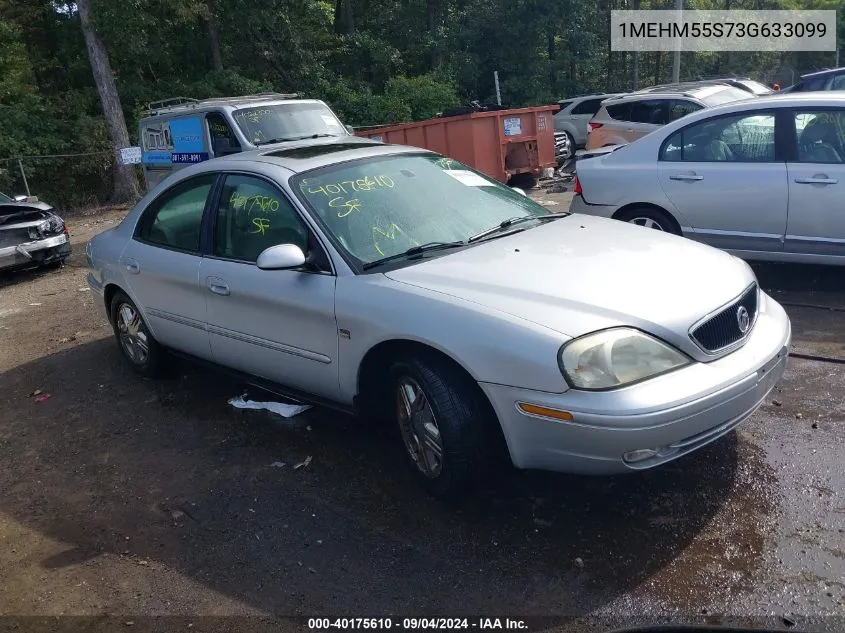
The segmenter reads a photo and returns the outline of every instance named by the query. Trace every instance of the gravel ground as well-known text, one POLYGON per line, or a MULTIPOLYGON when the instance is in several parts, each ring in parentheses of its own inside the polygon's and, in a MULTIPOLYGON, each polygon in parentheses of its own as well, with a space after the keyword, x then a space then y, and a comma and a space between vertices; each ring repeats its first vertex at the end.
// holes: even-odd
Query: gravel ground
MULTIPOLYGON (((579 623, 538 619, 536 628, 594 630, 638 616, 651 621, 772 617, 772 625, 834 631, 845 624, 845 472, 843 468, 845 364, 794 359, 773 398, 734 434, 663 468, 628 477, 587 478, 535 473, 516 473, 458 507, 445 507, 420 493, 395 442, 330 411, 314 410, 284 423, 260 412, 236 411, 225 402, 244 388, 228 379, 174 360, 170 379, 145 382, 126 368, 84 282, 83 243, 122 217, 119 208, 68 218, 75 252, 64 270, 0 275, 0 594, 0 615, 114 615, 125 625, 145 616, 257 616, 494 615, 606 617, 579 623), (310 456, 308 466, 292 468, 310 456)), ((784 302, 845 308, 845 286, 840 269, 758 266, 761 282, 784 302)), ((845 327, 839 311, 787 306, 794 323, 795 348, 803 354, 845 358, 845 327)), ((562 211, 572 194, 540 195, 558 201, 562 211)))

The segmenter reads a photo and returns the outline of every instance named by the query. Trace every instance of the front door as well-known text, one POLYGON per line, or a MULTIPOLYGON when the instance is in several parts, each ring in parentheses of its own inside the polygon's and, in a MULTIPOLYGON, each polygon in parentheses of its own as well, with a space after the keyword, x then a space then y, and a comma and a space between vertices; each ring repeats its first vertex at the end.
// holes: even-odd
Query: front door
POLYGON ((154 337, 162 344, 208 360, 211 354, 205 325, 206 317, 206 296, 198 280, 201 259, 200 252, 200 238, 204 212, 215 175, 205 174, 181 182, 155 200, 142 214, 134 237, 129 242, 120 257, 120 263, 132 297, 144 315, 154 337))
POLYGON ((775 143, 775 114, 768 112, 749 112, 742 114, 709 118, 681 129, 664 142, 658 164, 659 180, 668 198, 693 231, 687 236, 723 249, 752 252, 781 252, 787 221, 788 188, 785 162, 776 160, 775 143))
POLYGON ((785 251, 821 255, 845 256, 845 108, 823 109, 807 109, 794 112, 797 145, 791 161, 787 163, 789 182, 789 215, 785 245, 785 251))
POLYGON ((231 174, 226 177, 214 214, 213 243, 209 255, 203 259, 200 269, 200 282, 207 298, 208 331, 214 358, 220 364, 255 375, 292 388, 335 400, 339 394, 337 358, 338 338, 334 311, 335 277, 326 256, 299 214, 278 187, 266 180, 253 176, 231 174), (262 270, 255 265, 259 254, 271 245, 294 243, 309 255, 311 266, 301 270, 262 270))

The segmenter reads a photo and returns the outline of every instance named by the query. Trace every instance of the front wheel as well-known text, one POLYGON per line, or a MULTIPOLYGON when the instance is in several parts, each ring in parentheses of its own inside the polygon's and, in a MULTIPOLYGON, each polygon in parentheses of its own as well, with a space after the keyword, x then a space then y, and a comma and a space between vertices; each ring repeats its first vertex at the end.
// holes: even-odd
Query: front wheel
POLYGON ((395 417, 406 452, 419 481, 432 495, 445 500, 454 500, 466 494, 493 463, 496 421, 481 391, 471 378, 447 361, 433 356, 413 356, 394 363, 390 372, 395 410, 395 417))
POLYGON ((163 354, 161 347, 149 331, 137 307, 125 293, 117 292, 111 302, 110 312, 114 333, 123 356, 127 360, 134 370, 144 376, 151 377, 158 375, 160 368, 160 361, 163 354))

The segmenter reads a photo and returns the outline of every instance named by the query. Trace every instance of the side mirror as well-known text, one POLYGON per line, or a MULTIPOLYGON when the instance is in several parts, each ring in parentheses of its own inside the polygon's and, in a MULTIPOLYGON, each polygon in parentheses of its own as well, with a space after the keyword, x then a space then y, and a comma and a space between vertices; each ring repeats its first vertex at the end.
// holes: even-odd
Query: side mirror
POLYGON ((354 130, 353 126, 349 125, 345 125, 346 130, 350 133, 348 134, 354 135, 354 130))
POLYGON ((264 270, 280 270, 297 268, 305 265, 306 261, 305 255, 300 247, 294 244, 283 244, 270 247, 261 252, 256 263, 258 268, 264 270))
POLYGON ((527 197, 527 196, 526 192, 522 189, 518 187, 511 187, 512 189, 522 195, 527 197))

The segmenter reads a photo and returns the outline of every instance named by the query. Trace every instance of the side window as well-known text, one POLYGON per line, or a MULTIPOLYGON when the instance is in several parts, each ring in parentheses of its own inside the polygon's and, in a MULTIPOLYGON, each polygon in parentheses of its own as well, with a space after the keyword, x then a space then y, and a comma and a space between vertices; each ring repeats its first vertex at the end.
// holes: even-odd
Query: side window
POLYGON ((845 90, 845 74, 841 74, 834 77, 831 85, 830 90, 845 90))
POLYGON ((674 121, 703 108, 698 104, 692 101, 680 100, 671 100, 671 105, 669 115, 669 121, 674 121))
POLYGON ((660 160, 669 161, 700 162, 772 162, 775 158, 775 118, 773 114, 750 113, 739 115, 714 118, 693 124, 673 134, 665 143, 661 151, 660 160))
POLYGON ((241 147, 229 124, 223 115, 219 113, 208 113, 206 117, 213 152, 215 156, 220 156, 240 152, 241 147))
POLYGON ((824 90, 828 77, 817 77, 802 81, 800 90, 803 92, 816 91, 824 90))
POLYGON ((309 233, 306 226, 286 197, 275 187, 262 179, 243 175, 228 175, 225 180, 218 207, 213 252, 215 256, 250 262, 255 262, 262 251, 271 246, 290 243, 299 246, 304 252, 308 253, 309 233))
POLYGON ((574 115, 582 114, 595 115, 600 108, 602 99, 588 99, 580 103, 573 108, 571 113, 574 115))
POLYGON ((630 101, 626 103, 621 103, 606 106, 606 110, 613 119, 621 121, 630 121, 632 104, 630 101))
POLYGON ((145 210, 141 218, 137 234, 138 238, 149 243, 188 252, 199 252, 201 228, 204 209, 215 178, 215 174, 206 174, 183 182, 164 193, 145 210))
POLYGON ((631 117, 632 122, 662 125, 668 123, 668 102, 665 100, 642 100, 640 101, 635 101, 632 108, 631 117))
POLYGON ((833 111, 799 112, 795 114, 797 141, 797 156, 798 162, 835 164, 842 164, 845 160, 845 110, 831 110, 833 111))
POLYGON ((556 113, 556 114, 562 112, 572 105, 573 101, 566 101, 564 102, 559 102, 558 105, 559 109, 556 113))

